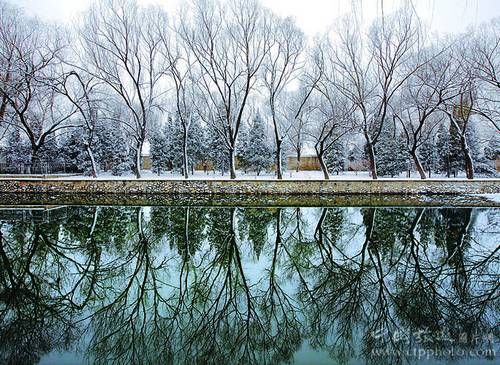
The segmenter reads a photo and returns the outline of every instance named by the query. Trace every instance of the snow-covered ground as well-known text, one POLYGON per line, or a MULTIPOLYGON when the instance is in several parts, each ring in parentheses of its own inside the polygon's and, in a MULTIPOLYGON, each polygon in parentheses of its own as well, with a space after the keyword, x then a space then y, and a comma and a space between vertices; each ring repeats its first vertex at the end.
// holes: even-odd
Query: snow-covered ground
POLYGON ((486 199, 491 201, 495 203, 500 203, 500 194, 477 194, 480 196, 486 198, 486 199))
MULTIPOLYGON (((283 173, 284 180, 323 180, 324 178, 322 171, 302 171, 298 172, 290 170, 283 173)), ((93 179, 91 176, 54 174, 53 176, 49 175, 0 175, 1 179, 16 178, 35 178, 46 177, 54 179, 74 180, 77 179, 93 179)), ((350 172, 343 172, 338 175, 334 173, 330 175, 330 180, 372 180, 368 171, 350 172)), ((178 172, 164 172, 159 175, 148 170, 143 170, 141 179, 150 180, 164 179, 171 180, 184 180, 183 176, 178 172)), ((229 180, 231 176, 227 172, 223 175, 219 172, 215 172, 211 171, 207 173, 200 171, 195 171, 194 175, 189 174, 189 179, 202 180, 229 180)), ((252 173, 245 174, 243 171, 237 171, 237 180, 276 180, 276 176, 274 172, 264 172, 259 175, 252 173)), ((98 179, 111 180, 121 180, 136 179, 135 175, 131 173, 115 176, 108 172, 103 172, 99 174, 98 179)), ((455 178, 448 178, 444 175, 433 174, 428 180, 439 179, 447 179, 452 180, 455 178)), ((406 173, 403 173, 392 178, 384 177, 380 177, 380 179, 408 179, 406 173)), ((417 172, 412 172, 410 179, 415 180, 420 180, 419 176, 417 172)), ((461 180, 465 178, 465 174, 459 174, 455 179, 461 180)), ((480 175, 476 178, 482 178, 480 175)))
MULTIPOLYGON (((283 178, 289 180, 319 180, 324 179, 323 173, 320 171, 302 171, 298 172, 292 171, 288 171, 283 174, 283 178)), ((213 171, 206 173, 202 171, 195 171, 194 175, 189 174, 189 179, 208 180, 226 180, 224 179, 230 180, 230 176, 228 172, 223 175, 219 172, 214 173, 213 171)), ((159 175, 150 171, 146 170, 141 172, 142 179, 179 179, 181 180, 185 178, 178 172, 166 172, 159 175)), ((268 180, 270 179, 275 180, 277 176, 273 173, 267 173, 265 172, 258 175, 254 173, 248 173, 246 174, 242 171, 236 171, 237 179, 242 180, 268 180)), ((359 172, 357 173, 351 172, 339 175, 331 175, 331 179, 369 179, 369 172, 359 172)), ((109 172, 104 172, 99 175, 98 179, 135 179, 135 175, 131 174, 127 174, 119 176, 114 176, 109 172)), ((92 177, 86 176, 73 176, 61 177, 59 179, 72 179, 77 178, 88 179, 92 179, 92 177)))
MULTIPOLYGON (((283 179, 288 180, 323 180, 324 176, 322 171, 295 171, 289 170, 283 173, 283 179)), ((372 180, 368 171, 351 172, 343 172, 338 175, 334 173, 330 175, 330 180, 372 180)), ((276 176, 274 172, 265 172, 258 175, 254 173, 248 173, 246 174, 242 171, 236 171, 237 179, 242 180, 275 180, 276 176)), ((189 175, 189 179, 195 179, 204 180, 215 179, 219 180, 230 179, 230 175, 227 172, 223 175, 219 172, 214 173, 213 171, 206 173, 202 171, 195 171, 194 175, 189 175)), ((166 172, 159 175, 148 170, 142 171, 142 179, 184 179, 182 175, 178 172, 166 172)), ((105 172, 100 174, 98 178, 103 179, 135 179, 135 175, 129 174, 118 176, 114 176, 109 172, 105 172)), ((406 173, 403 173, 397 176, 393 179, 408 179, 406 173)), ((410 179, 420 180, 418 173, 416 172, 411 175, 410 179)), ((431 179, 439 179, 446 178, 446 175, 433 175, 431 179)), ((465 179, 465 174, 457 175, 457 179, 465 179)), ((76 176, 69 176, 67 177, 59 177, 62 179, 74 179, 76 176)), ((78 178, 87 179, 92 179, 92 177, 86 176, 77 176, 78 178)))
MULTIPOLYGON (((288 180, 324 180, 323 171, 300 171, 288 170, 283 173, 283 179, 288 180)), ((94 178, 89 176, 74 174, 55 174, 53 175, 0 175, 0 179, 19 178, 36 178, 45 177, 53 179, 73 180, 78 179, 86 180, 94 178)), ((334 173, 330 174, 330 180, 372 180, 368 171, 346 171, 338 174, 334 173)), ((143 170, 141 179, 148 180, 182 180, 185 178, 178 172, 163 172, 159 175, 149 170, 143 170)), ((229 180, 230 178, 228 171, 223 175, 219 172, 210 171, 206 173, 202 171, 195 171, 194 175, 189 174, 189 179, 200 180, 229 180)), ((273 172, 264 172, 259 175, 251 172, 245 174, 243 171, 236 171, 237 180, 276 180, 276 174, 273 172)), ((109 171, 100 173, 97 179, 108 180, 136 180, 135 174, 130 173, 116 176, 109 171)), ((465 179, 465 174, 461 173, 454 178, 448 178, 442 174, 434 174, 427 180, 440 179, 445 179, 449 180, 458 179, 460 180, 465 179)), ((381 179, 408 179, 405 172, 397 176, 392 177, 378 177, 381 179)), ((411 174, 410 180, 421 180, 416 171, 411 174)), ((484 177, 476 175, 477 180, 484 177)))

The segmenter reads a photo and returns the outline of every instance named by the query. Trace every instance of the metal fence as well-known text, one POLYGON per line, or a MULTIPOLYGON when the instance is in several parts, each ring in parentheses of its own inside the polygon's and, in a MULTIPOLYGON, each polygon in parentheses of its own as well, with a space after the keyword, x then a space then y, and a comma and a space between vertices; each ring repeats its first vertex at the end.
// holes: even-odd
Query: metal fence
POLYGON ((52 162, 44 162, 24 163, 16 164, 0 163, 0 174, 51 174, 82 173, 76 166, 72 164, 52 162))

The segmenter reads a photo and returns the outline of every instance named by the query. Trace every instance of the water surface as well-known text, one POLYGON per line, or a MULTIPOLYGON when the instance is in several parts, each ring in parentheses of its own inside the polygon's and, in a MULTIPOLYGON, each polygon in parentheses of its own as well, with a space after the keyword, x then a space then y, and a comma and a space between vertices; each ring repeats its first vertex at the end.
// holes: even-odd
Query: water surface
POLYGON ((89 206, 40 206, 0 208, 0 362, 7 364, 205 364, 296 364, 421 363, 425 362, 496 363, 498 354, 500 209, 496 208, 383 207, 89 206))

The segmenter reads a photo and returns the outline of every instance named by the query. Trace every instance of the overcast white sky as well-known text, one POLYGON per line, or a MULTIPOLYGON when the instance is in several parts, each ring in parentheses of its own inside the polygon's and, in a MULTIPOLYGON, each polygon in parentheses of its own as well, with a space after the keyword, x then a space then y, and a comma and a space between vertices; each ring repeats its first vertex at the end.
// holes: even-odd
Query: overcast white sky
MULTIPOLYGON (((337 18, 346 12, 352 9, 353 3, 362 8, 362 14, 364 21, 368 22, 375 17, 380 15, 382 2, 384 6, 384 12, 388 13, 396 6, 407 0, 260 0, 263 4, 278 14, 285 16, 294 16, 301 28, 309 35, 325 31, 333 22, 337 18)), ((461 32, 468 26, 484 22, 494 17, 500 17, 500 0, 412 0, 421 19, 434 30, 441 32, 461 32)), ((24 8, 28 14, 35 15, 45 20, 54 21, 72 22, 79 13, 85 10, 92 0, 7 0, 24 8)), ((143 4, 160 4, 172 15, 184 0, 137 0, 143 4)))

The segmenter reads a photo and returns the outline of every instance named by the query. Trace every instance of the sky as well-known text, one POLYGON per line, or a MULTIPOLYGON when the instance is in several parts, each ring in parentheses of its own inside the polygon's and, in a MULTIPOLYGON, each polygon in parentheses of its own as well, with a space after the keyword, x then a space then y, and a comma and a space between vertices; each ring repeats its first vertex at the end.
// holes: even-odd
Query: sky
MULTIPOLYGON (((431 30, 441 33, 455 33, 464 31, 468 26, 483 23, 495 17, 500 17, 500 0, 261 0, 261 3, 281 16, 291 16, 295 18, 298 24, 305 33, 312 36, 328 30, 335 20, 347 12, 351 11, 354 5, 361 10, 363 21, 367 23, 381 14, 383 4, 384 14, 388 14, 393 9, 404 2, 413 4, 420 18, 431 30)), ((28 14, 37 16, 43 20, 61 22, 69 24, 73 22, 78 15, 88 7, 92 0, 6 0, 25 9, 28 14)), ((185 0, 137 0, 142 4, 158 4, 164 7, 168 13, 173 14, 185 0)))

